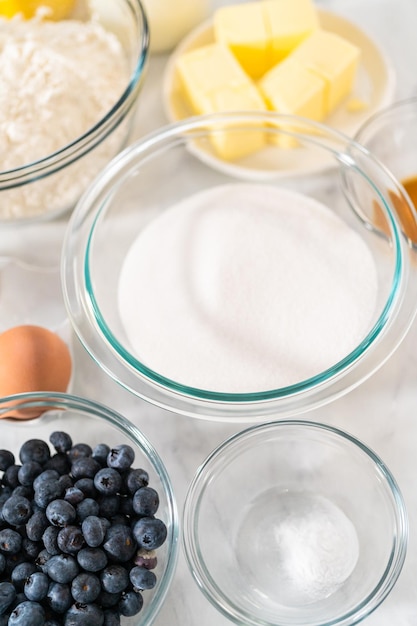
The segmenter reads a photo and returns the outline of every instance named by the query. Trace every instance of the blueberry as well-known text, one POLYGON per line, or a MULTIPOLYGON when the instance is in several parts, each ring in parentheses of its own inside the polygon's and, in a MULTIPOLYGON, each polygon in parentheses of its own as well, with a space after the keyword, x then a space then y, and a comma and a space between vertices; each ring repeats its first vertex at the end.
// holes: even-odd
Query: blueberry
POLYGON ((105 552, 100 548, 82 548, 77 554, 77 560, 80 566, 85 570, 89 572, 98 572, 104 568, 108 564, 108 559, 105 552))
POLYGON ((129 617, 135 615, 141 611, 143 604, 143 598, 140 592, 136 592, 132 590, 125 592, 123 592, 118 604, 118 609, 121 615, 129 617))
POLYGON ((21 465, 13 464, 8 467, 4 473, 3 478, 3 485, 11 487, 13 489, 17 487, 20 484, 18 478, 18 473, 20 469, 21 465))
POLYGON ((104 522, 103 519, 97 516, 87 516, 82 522, 82 532, 85 540, 89 547, 98 547, 103 543, 107 527, 104 522))
POLYGON ((61 431, 54 431, 49 435, 49 440, 52 445, 58 453, 65 453, 69 451, 72 447, 73 443, 71 437, 68 433, 61 431))
POLYGON ((163 521, 157 518, 143 517, 136 522, 133 527, 133 534, 140 547, 149 550, 153 550, 161 546, 164 542, 167 536, 167 529, 163 521))
POLYGON ((135 590, 139 590, 139 591, 151 589, 156 585, 157 580, 154 572, 141 566, 136 566, 131 569, 129 574, 130 580, 135 590))
POLYGON ((58 482, 61 485, 63 489, 63 495, 69 488, 73 487, 73 481, 69 474, 64 474, 59 477, 58 482))
POLYGON ((22 544, 22 536, 16 531, 9 528, 5 528, 0 531, 0 550, 4 552, 9 554, 14 555, 20 552, 22 544))
POLYGON ((98 499, 99 511, 98 511, 100 516, 109 519, 113 518, 119 511, 120 507, 120 496, 116 495, 111 495, 107 496, 102 496, 98 499))
POLYGON ((46 597, 46 602, 53 612, 60 614, 63 614, 69 609, 73 602, 73 599, 71 594, 71 590, 69 585, 56 582, 51 582, 49 586, 48 591, 46 597))
POLYGON ((31 500, 33 499, 33 491, 32 486, 17 485, 19 486, 15 487, 10 495, 17 496, 21 496, 31 500))
POLYGON ((106 552, 111 559, 118 562, 126 562, 134 556, 137 546, 130 527, 123 525, 114 525, 107 530, 105 540, 103 547, 106 552))
POLYGON ((43 548, 42 542, 33 541, 27 538, 28 537, 23 537, 22 544, 22 553, 26 559, 34 561, 37 557, 39 553, 43 548))
POLYGON ((76 511, 70 503, 63 499, 56 499, 48 504, 46 511, 46 515, 51 524, 55 526, 65 526, 73 523, 76 519, 76 511))
POLYGON ((80 443, 75 445, 68 451, 68 455, 71 462, 72 463, 77 459, 81 457, 87 457, 92 456, 92 448, 88 444, 80 443))
POLYGON ((39 553, 35 561, 36 566, 42 571, 45 573, 47 573, 48 562, 53 555, 48 553, 47 549, 42 549, 39 553))
POLYGON ((119 564, 112 564, 103 569, 100 575, 101 584, 103 589, 107 592, 113 594, 121 592, 125 590, 129 583, 129 574, 125 567, 119 564))
POLYGON ((27 601, 27 599, 23 591, 19 592, 18 592, 13 603, 12 604, 9 608, 8 612, 10 613, 11 612, 20 604, 27 601))
POLYGON ((36 461, 29 461, 22 464, 18 471, 18 479, 21 485, 27 486, 31 486, 33 484, 34 480, 43 470, 42 465, 36 461))
POLYGON ((92 453, 92 457, 97 461, 99 462, 101 466, 106 466, 107 464, 107 457, 110 451, 110 447, 106 444, 101 443, 95 446, 92 453))
POLYGON ((65 492, 64 499, 71 503, 74 507, 78 504, 84 499, 85 495, 80 489, 74 486, 67 488, 65 492))
POLYGON ((79 572, 79 567, 75 558, 71 555, 64 554, 61 554, 50 557, 46 564, 46 572, 53 581, 60 583, 70 583, 79 572))
POLYGON ((0 552, 0 574, 3 573, 6 567, 6 557, 2 554, 0 552))
POLYGON ((120 626, 121 623, 120 618, 118 611, 109 609, 108 609, 104 611, 104 622, 103 626, 120 626))
POLYGON ((96 474, 94 478, 94 485, 99 492, 105 495, 114 495, 118 493, 122 485, 122 481, 121 477, 119 473, 116 469, 110 467, 100 469, 96 474))
POLYGON ((97 604, 104 609, 108 609, 115 608, 120 600, 121 596, 121 592, 119 593, 110 593, 102 590, 99 595, 97 599, 97 604))
POLYGON ((81 530, 78 526, 73 525, 69 525, 60 529, 57 538, 57 543, 58 547, 62 552, 70 554, 76 554, 85 544, 84 536, 81 530))
POLYGON ((76 515, 79 521, 81 522, 85 519, 90 516, 98 516, 100 508, 99 509, 99 504, 95 499, 87 497, 79 503, 76 507, 76 515))
POLYGON ((103 626, 104 620, 104 615, 102 609, 95 604, 89 604, 75 603, 70 607, 65 616, 64 626, 103 626))
POLYGON ((119 509, 120 513, 124 516, 130 516, 134 515, 133 502, 133 498, 129 496, 121 496, 120 498, 119 505, 119 509))
POLYGON ((144 470, 140 468, 136 468, 129 471, 126 480, 128 491, 133 495, 139 488, 148 486, 149 481, 149 477, 148 473, 144 470))
POLYGON ((61 476, 69 473, 71 468, 71 464, 69 459, 67 455, 63 453, 55 453, 44 465, 45 469, 51 469, 56 471, 61 476))
POLYGON ((94 480, 90 478, 81 478, 74 483, 74 487, 78 488, 84 493, 85 497, 92 498, 97 497, 97 491, 94 485, 94 480))
POLYGON ((49 526, 48 527, 43 534, 42 539, 45 548, 51 556, 56 555, 60 553, 60 549, 57 541, 58 535, 61 529, 59 527, 49 526))
POLYGON ((155 568, 157 564, 157 555, 155 550, 147 550, 140 548, 137 552, 133 560, 134 564, 139 566, 150 570, 155 568))
POLYGON ((42 465, 46 463, 50 457, 50 451, 49 447, 45 441, 38 439, 30 439, 25 442, 21 447, 19 453, 19 457, 22 464, 31 461, 35 461, 42 465))
POLYGON ((134 461, 135 457, 135 453, 132 447, 126 444, 121 444, 111 449, 108 455, 107 460, 107 464, 109 467, 117 469, 121 471, 125 471, 129 469, 134 461))
POLYGON ((133 508, 136 514, 143 516, 150 517, 154 516, 157 511, 159 507, 159 498, 158 494, 154 488, 150 487, 143 487, 136 491, 133 497, 133 508))
POLYGON ((49 523, 44 511, 45 510, 36 510, 31 516, 28 520, 26 524, 26 533, 28 538, 33 541, 37 542, 41 540, 44 532, 49 525, 49 523))
POLYGON ((11 580, 16 590, 22 591, 26 580, 28 579, 30 575, 37 571, 36 564, 25 561, 26 562, 19 563, 14 569, 11 574, 11 580))
POLYGON ((36 602, 27 601, 21 603, 14 609, 10 615, 8 623, 9 626, 44 626, 45 618, 45 612, 42 606, 36 602))
POLYGON ((0 582, 0 615, 4 614, 13 602, 16 596, 16 590, 13 584, 9 582, 0 582))
POLYGON ((15 458, 12 452, 5 450, 1 449, 0 452, 0 471, 6 471, 10 466, 15 464, 15 458))
POLYGON ((94 478, 97 472, 101 469, 101 465, 97 461, 91 457, 80 457, 73 462, 71 468, 71 474, 75 480, 86 477, 89 478, 94 478))
POLYGON ((56 470, 50 469, 46 469, 48 470, 45 470, 34 479, 33 484, 33 488, 36 490, 44 481, 46 482, 52 480, 58 481, 60 475, 59 474, 56 470))
POLYGON ((23 589, 26 596, 28 600, 35 602, 40 602, 46 597, 48 590, 50 582, 49 577, 45 573, 37 571, 30 575, 25 584, 23 589))
POLYGON ((35 488, 34 497, 34 501, 40 508, 46 509, 49 504, 55 500, 61 498, 64 492, 64 486, 58 482, 60 481, 55 479, 51 479, 49 480, 45 480, 40 483, 38 487, 35 488))
POLYGON ((71 587, 71 592, 72 596, 76 602, 89 604, 95 601, 99 596, 101 589, 100 580, 94 574, 83 572, 76 576, 72 582, 71 587))
POLYGON ((21 496, 13 496, 13 495, 4 502, 2 509, 2 518, 9 524, 15 526, 19 526, 26 523, 32 514, 32 507, 30 502, 28 499, 21 496))

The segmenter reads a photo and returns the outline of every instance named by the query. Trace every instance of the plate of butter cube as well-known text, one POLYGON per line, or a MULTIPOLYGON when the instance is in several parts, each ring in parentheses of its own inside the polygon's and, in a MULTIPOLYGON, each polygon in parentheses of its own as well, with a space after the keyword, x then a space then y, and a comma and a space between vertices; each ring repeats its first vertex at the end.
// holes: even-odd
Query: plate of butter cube
MULTIPOLYGON (((165 111, 170 123, 199 115, 249 111, 259 113, 270 111, 324 124, 352 137, 368 117, 393 101, 395 90, 395 76, 391 64, 377 43, 355 24, 343 17, 315 6, 313 0, 258 0, 251 2, 222 6, 215 11, 213 16, 190 33, 175 49, 167 63, 163 84, 165 111)), ((311 162, 296 151, 296 143, 289 138, 260 145, 258 139, 254 141, 233 141, 233 133, 229 138, 216 132, 211 143, 192 141, 192 151, 210 165, 236 175, 258 177, 301 174, 326 168, 330 164, 325 160, 311 162)))

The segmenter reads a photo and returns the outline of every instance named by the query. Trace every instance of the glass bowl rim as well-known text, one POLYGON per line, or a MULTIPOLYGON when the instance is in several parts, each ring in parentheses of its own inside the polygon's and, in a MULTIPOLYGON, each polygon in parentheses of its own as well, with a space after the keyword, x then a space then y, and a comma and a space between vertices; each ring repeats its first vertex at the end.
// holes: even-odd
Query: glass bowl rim
MULTIPOLYGON (((83 274, 81 286, 77 284, 78 297, 83 298, 83 307, 93 318, 86 321, 100 336, 109 350, 108 357, 123 362, 129 371, 144 384, 170 395, 169 400, 159 401, 151 400, 158 406, 196 417, 211 419, 213 414, 220 413, 221 417, 233 420, 231 413, 239 413, 239 421, 251 420, 259 407, 263 405, 261 412, 265 414, 275 411, 277 407, 268 406, 272 402, 300 397, 302 404, 306 395, 322 390, 324 386, 334 383, 336 387, 342 377, 367 355, 369 346, 373 346, 387 326, 392 327, 398 312, 399 302, 402 298, 401 290, 406 292, 404 285, 405 260, 406 254, 399 227, 390 208, 381 192, 356 164, 346 147, 353 148, 388 176, 396 189, 397 182, 383 165, 364 147, 342 133, 324 125, 300 117, 269 112, 255 113, 232 112, 227 114, 214 114, 194 117, 167 125, 147 135, 124 150, 104 169, 80 200, 71 217, 64 241, 61 269, 64 299, 71 322, 82 342, 99 365, 123 386, 146 400, 150 399, 146 393, 139 393, 132 384, 128 384, 114 373, 111 365, 103 364, 85 337, 74 312, 68 285, 76 279, 71 274, 70 254, 72 229, 77 237, 81 223, 87 218, 90 222, 89 230, 84 242, 83 257, 80 261, 83 274), (95 298, 89 263, 92 241, 102 213, 106 208, 105 201, 113 192, 112 183, 116 190, 137 166, 147 151, 163 146, 163 142, 185 137, 199 129, 207 132, 208 125, 218 123, 230 123, 230 120, 264 124, 266 120, 290 124, 298 123, 303 127, 315 129, 324 135, 323 142, 312 134, 284 130, 285 134, 296 138, 300 136, 307 142, 329 151, 343 164, 354 169, 367 180, 379 197, 392 232, 393 246, 395 256, 393 278, 390 293, 378 318, 364 339, 344 358, 326 370, 308 379, 287 387, 255 393, 225 393, 188 387, 166 378, 148 368, 130 354, 116 339, 102 316, 95 298), (343 143, 344 152, 325 144, 326 140, 343 143), (242 416, 242 409, 249 405, 257 408, 247 416, 242 416), (198 409, 185 406, 188 402, 200 403, 198 409), (209 407, 210 416, 205 414, 209 407)), ((394 348, 390 347, 387 356, 367 373, 362 372, 360 381, 353 380, 349 388, 356 386, 381 366, 399 343, 396 337, 394 348)), ((411 324, 410 318, 406 327, 401 329, 400 341, 411 324)), ((300 411, 287 409, 286 416, 300 411)), ((319 398, 319 404, 326 403, 328 399, 319 398)), ((336 393, 340 395, 346 391, 338 389, 336 393)), ((416 312, 413 304, 413 317, 416 312)))
MULTIPOLYGON (((24 185, 38 180, 56 172, 88 153, 103 139, 114 130, 129 111, 135 100, 143 73, 148 62, 150 34, 148 20, 141 0, 123 0, 132 15, 138 19, 141 28, 140 39, 140 49, 133 69, 129 75, 127 84, 119 98, 103 117, 85 132, 64 146, 46 156, 18 167, 7 170, 0 170, 0 191, 24 185)), ((20 223, 27 223, 40 220, 35 218, 14 220, 1 220, 0 223, 6 225, 20 223)))
POLYGON ((38 417, 29 420, 21 419, 1 418, 0 424, 3 420, 13 424, 14 428, 30 432, 32 426, 43 422, 54 421, 54 416, 50 415, 49 411, 70 409, 92 415, 99 420, 103 420, 122 433, 135 444, 149 461, 153 471, 157 474, 163 488, 167 504, 168 518, 168 534, 169 548, 167 552, 166 563, 159 586, 150 604, 138 616, 140 624, 144 614, 146 620, 145 624, 151 623, 161 609, 172 583, 178 562, 180 545, 180 523, 178 509, 171 479, 163 462, 156 449, 143 432, 127 418, 117 411, 97 401, 68 393, 40 391, 38 392, 28 392, 6 396, 0 398, 0 418, 3 411, 10 410, 10 403, 16 404, 18 409, 48 407, 46 411, 38 417))
POLYGON ((358 438, 342 429, 320 422, 303 419, 288 419, 253 425, 228 437, 212 451, 198 468, 188 488, 183 507, 182 545, 188 567, 194 580, 204 595, 216 609, 233 622, 239 625, 254 626, 293 626, 297 622, 285 621, 279 622, 262 620, 243 611, 234 601, 230 601, 219 588, 206 567, 199 548, 198 534, 195 521, 195 514, 213 475, 210 471, 217 461, 226 461, 228 452, 238 450, 240 445, 251 439, 261 438, 265 433, 272 432, 279 436, 279 431, 288 428, 299 428, 334 437, 339 445, 351 445, 369 459, 377 469, 385 492, 389 493, 394 522, 393 542, 389 560, 376 585, 364 600, 337 618, 305 623, 305 626, 351 626, 361 621, 368 616, 382 603, 392 590, 401 572, 407 552, 409 533, 409 524, 407 510, 404 498, 396 480, 390 470, 378 454, 358 438))
POLYGON ((385 106, 374 113, 363 122, 354 135, 354 140, 361 144, 365 134, 373 128, 375 124, 383 121, 383 119, 396 114, 401 113, 402 110, 406 110, 417 115, 417 96, 413 96, 397 100, 390 104, 385 106))

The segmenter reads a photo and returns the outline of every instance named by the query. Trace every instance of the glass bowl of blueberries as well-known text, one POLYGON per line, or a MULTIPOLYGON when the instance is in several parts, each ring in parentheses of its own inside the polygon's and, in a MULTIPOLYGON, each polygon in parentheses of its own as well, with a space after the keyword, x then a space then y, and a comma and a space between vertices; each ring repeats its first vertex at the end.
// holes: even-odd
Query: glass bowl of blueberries
POLYGON ((100 404, 68 394, 39 392, 6 397, 0 400, 2 437, 0 455, 0 625, 17 626, 83 626, 137 626, 151 623, 163 602, 173 577, 178 556, 178 514, 169 476, 158 454, 139 430, 121 415, 100 404))

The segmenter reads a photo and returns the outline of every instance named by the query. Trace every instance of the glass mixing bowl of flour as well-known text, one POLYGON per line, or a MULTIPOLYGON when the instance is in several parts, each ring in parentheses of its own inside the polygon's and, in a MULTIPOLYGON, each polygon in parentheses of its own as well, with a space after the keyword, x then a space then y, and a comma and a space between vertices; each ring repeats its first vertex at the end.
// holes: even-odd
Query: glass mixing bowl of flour
POLYGON ((35 18, 29 20, 0 18, 2 45, 0 53, 0 92, 8 96, 0 98, 0 152, 2 156, 0 175, 0 222, 2 226, 31 223, 56 217, 72 209, 83 191, 108 162, 121 150, 128 138, 148 56, 149 36, 147 22, 140 0, 108 0, 104 2, 89 0, 81 5, 85 8, 60 21, 35 18))
POLYGON ((393 476, 381 460, 361 442, 347 433, 322 424, 293 420, 285 420, 249 428, 225 441, 201 465, 189 488, 184 508, 183 540, 187 562, 199 587, 216 608, 233 622, 250 626, 349 626, 363 620, 386 598, 400 574, 407 550, 408 522, 403 499, 393 476))
POLYGON ((327 127, 276 114, 235 114, 190 119, 164 128, 133 145, 109 165, 89 189, 72 215, 64 242, 62 272, 66 306, 73 325, 83 344, 103 369, 130 391, 160 406, 195 417, 236 421, 264 420, 267 415, 290 416, 321 405, 357 386, 380 366, 399 344, 414 318, 417 299, 416 252, 400 231, 388 189, 401 191, 395 179, 367 150, 327 127), (367 229, 358 214, 370 214, 377 205, 388 225, 384 234, 367 229), (229 156, 228 161, 206 155, 214 149, 229 156), (341 184, 341 172, 350 189, 341 184))

